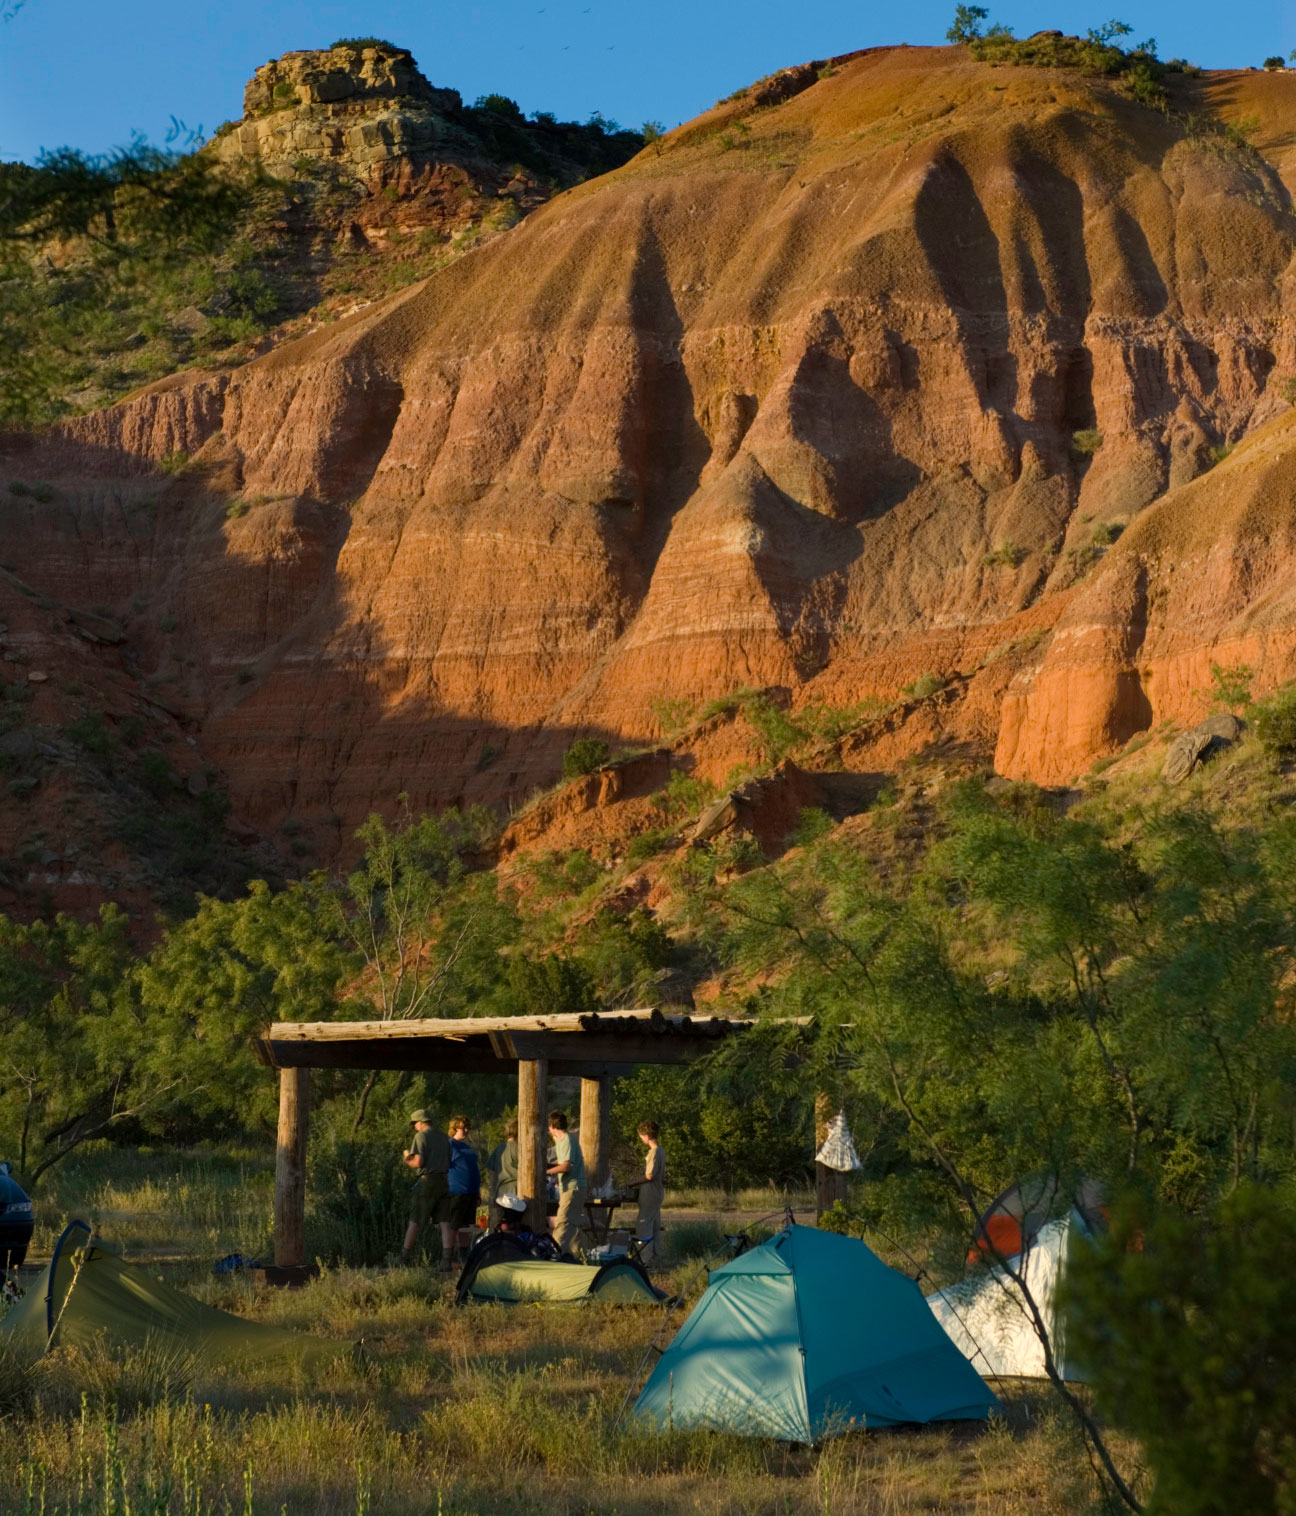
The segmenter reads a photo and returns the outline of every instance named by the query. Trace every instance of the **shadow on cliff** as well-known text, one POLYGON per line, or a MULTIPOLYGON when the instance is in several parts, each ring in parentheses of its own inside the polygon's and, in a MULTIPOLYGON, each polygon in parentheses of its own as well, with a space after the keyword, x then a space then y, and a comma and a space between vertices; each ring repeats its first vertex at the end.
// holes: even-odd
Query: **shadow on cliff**
MULTIPOLYGON (((34 592, 82 609, 96 606, 119 615, 126 635, 111 657, 129 663, 141 699, 171 711, 202 756, 213 783, 228 787, 236 835, 265 837, 300 867, 354 855, 353 831, 371 810, 393 815, 403 795, 415 811, 484 804, 503 816, 561 777, 563 755, 578 737, 603 738, 615 752, 632 744, 622 733, 534 722, 517 725, 445 711, 430 680, 421 693, 407 654, 386 644, 374 623, 364 623, 358 644, 354 611, 344 604, 336 570, 350 520, 345 508, 305 496, 271 501, 234 512, 219 458, 192 475, 144 471, 136 458, 60 438, 57 474, 66 480, 50 503, 5 495, 4 516, 22 512, 22 530, 7 533, 7 548, 34 592)), ((44 478, 53 459, 37 442, 20 449, 23 472, 44 478)), ((80 666, 61 675, 90 683, 80 666)))

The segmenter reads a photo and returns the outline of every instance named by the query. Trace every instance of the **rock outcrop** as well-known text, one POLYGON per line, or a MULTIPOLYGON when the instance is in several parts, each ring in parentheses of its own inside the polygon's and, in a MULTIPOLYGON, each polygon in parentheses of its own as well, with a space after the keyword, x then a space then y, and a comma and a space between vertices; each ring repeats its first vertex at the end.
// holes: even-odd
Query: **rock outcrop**
MULTIPOLYGON (((57 429, 16 467, 57 478, 66 503, 54 511, 4 499, 5 528, 32 582, 112 603, 144 593, 177 629, 140 640, 142 669, 167 675, 229 783, 237 814, 263 828, 304 817, 321 849, 375 804, 404 791, 416 806, 513 801, 553 777, 574 734, 653 740, 661 704, 780 684, 802 703, 844 705, 949 681, 860 750, 860 764, 956 737, 997 751, 1004 772, 1064 780, 1162 714, 1197 716, 1211 661, 1246 660, 1274 679, 1296 668, 1296 462, 1284 382, 1296 369, 1291 280, 1296 223, 1279 170, 1253 151, 1137 105, 1100 81, 971 63, 963 49, 877 49, 715 108, 607 177, 576 188, 425 282, 226 376, 194 374, 57 429), (150 530, 126 547, 113 503, 147 490, 158 500, 150 530), (154 472, 177 445, 194 455, 179 476, 154 472)), ((292 110, 350 109, 322 97, 292 110)))
POLYGON ((303 160, 341 161, 360 174, 399 158, 417 164, 431 160, 449 144, 461 153, 471 144, 446 116, 463 106, 458 91, 431 87, 408 51, 384 45, 336 46, 329 50, 291 52, 258 68, 244 90, 244 119, 219 130, 211 149, 223 162, 255 161, 273 172, 290 172, 303 160))

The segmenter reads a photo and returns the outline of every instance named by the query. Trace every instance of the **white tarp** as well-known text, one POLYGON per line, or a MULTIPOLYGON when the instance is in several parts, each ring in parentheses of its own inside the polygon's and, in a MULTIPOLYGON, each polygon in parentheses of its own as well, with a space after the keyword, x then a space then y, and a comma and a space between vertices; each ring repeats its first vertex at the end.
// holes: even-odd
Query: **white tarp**
MULTIPOLYGON (((1000 1264, 990 1263, 957 1284, 928 1297, 928 1303, 947 1333, 983 1377, 1043 1377, 1045 1373, 1043 1348, 1031 1314, 1018 1287, 1000 1264)), ((1084 1219, 1073 1209, 1068 1217, 1042 1226, 1023 1256, 1025 1284, 1041 1312, 1054 1360, 1064 1379, 1075 1381, 1084 1379, 1076 1365, 1067 1361, 1064 1341, 1056 1309, 1056 1293, 1073 1239, 1090 1235, 1084 1219)), ((1008 1260, 1015 1272, 1022 1272, 1022 1258, 1008 1260)))
POLYGON ((816 1162, 835 1171, 844 1173, 859 1170, 862 1166, 843 1112, 839 1112, 829 1123, 824 1142, 815 1156, 816 1162))

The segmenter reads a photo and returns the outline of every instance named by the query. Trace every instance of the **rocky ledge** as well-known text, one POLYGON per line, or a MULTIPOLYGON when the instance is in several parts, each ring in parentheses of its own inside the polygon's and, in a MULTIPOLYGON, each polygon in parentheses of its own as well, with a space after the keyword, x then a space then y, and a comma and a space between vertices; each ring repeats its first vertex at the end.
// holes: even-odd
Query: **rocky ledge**
POLYGON ((410 52, 387 44, 359 45, 338 44, 328 50, 291 52, 258 68, 244 90, 244 118, 218 131, 212 148, 224 162, 257 161, 272 169, 294 165, 302 159, 344 161, 361 170, 392 160, 428 157, 459 135, 445 115, 463 107, 458 91, 433 87, 419 70, 410 52))

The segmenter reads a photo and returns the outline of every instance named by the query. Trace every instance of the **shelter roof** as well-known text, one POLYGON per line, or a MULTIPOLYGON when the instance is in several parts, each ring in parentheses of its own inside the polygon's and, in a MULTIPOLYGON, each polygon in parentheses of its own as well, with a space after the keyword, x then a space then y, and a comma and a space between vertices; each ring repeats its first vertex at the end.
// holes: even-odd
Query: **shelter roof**
POLYGON ((722 1040, 755 1024, 752 1020, 686 1014, 650 1007, 604 1013, 537 1016, 275 1024, 256 1043, 261 1060, 273 1068, 323 1067, 456 1072, 510 1072, 520 1060, 548 1058, 551 1073, 596 1074, 626 1072, 638 1064, 684 1064, 714 1049, 722 1040))

